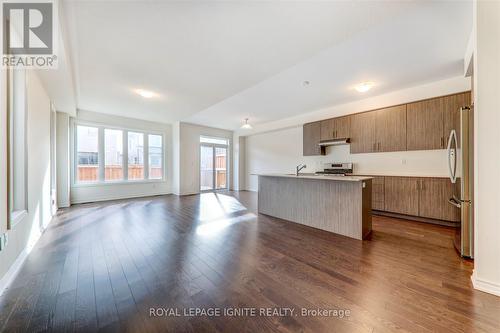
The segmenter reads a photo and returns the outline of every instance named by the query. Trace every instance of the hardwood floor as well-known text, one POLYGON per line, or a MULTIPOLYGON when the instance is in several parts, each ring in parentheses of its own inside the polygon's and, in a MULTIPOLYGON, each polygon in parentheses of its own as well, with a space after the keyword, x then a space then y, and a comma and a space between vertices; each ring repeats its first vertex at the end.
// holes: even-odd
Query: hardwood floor
POLYGON ((372 240, 358 241, 256 213, 257 195, 250 192, 228 192, 184 197, 166 196, 76 206, 60 211, 30 255, 13 284, 0 298, 0 330, 7 332, 75 331, 158 332, 166 331, 285 332, 387 332, 399 331, 420 332, 500 332, 500 298, 471 289, 470 277, 474 263, 459 258, 452 246, 453 229, 374 215, 372 240), (161 308, 176 308, 179 312, 196 307, 205 309, 256 308, 257 316, 150 316, 151 307, 160 315, 161 308), (350 310, 349 316, 301 316, 302 308, 350 310), (261 308, 291 307, 295 314, 282 316, 259 316, 261 308))

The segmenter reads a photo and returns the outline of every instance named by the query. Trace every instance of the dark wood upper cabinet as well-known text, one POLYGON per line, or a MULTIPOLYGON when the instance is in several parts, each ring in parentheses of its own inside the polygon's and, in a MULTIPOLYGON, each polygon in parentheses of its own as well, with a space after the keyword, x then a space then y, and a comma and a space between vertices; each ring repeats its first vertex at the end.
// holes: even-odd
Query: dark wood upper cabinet
POLYGON ((321 123, 319 120, 318 122, 308 123, 303 125, 303 156, 324 155, 326 150, 318 145, 321 138, 321 123))
POLYGON ((328 140, 344 138, 350 138, 350 153, 392 152, 396 151, 446 149, 451 129, 457 130, 457 139, 460 139, 460 107, 470 105, 471 91, 457 94, 429 99, 412 103, 344 116, 307 124, 308 128, 304 128, 304 149, 304 155, 324 155, 325 149, 316 146, 320 140, 328 140))
POLYGON ((455 129, 457 134, 457 142, 460 146, 460 107, 467 106, 471 105, 471 93, 469 92, 459 94, 453 95, 443 97, 444 126, 444 130, 445 144, 447 144, 451 130, 455 129))
POLYGON ((387 152, 396 151, 402 151, 406 150, 406 128, 407 124, 406 115, 406 105, 401 105, 358 114, 351 116, 350 136, 351 140, 351 153, 387 152))
POLYGON ((419 216, 429 218, 450 221, 460 221, 460 210, 448 203, 448 201, 454 194, 459 196, 459 192, 455 192, 457 188, 456 184, 452 184, 449 179, 443 178, 423 178, 418 180, 419 182, 419 216))
POLYGON ((428 100, 407 104, 407 150, 422 150, 443 149, 445 144, 445 138, 443 134, 443 124, 444 118, 443 105, 444 105, 442 97, 428 100))
POLYGON ((418 216, 419 212, 419 179, 411 177, 385 177, 384 182, 384 195, 385 211, 408 215, 418 216))
POLYGON ((333 120, 333 124, 334 138, 349 138, 350 136, 350 116, 345 116, 341 117, 335 118, 333 120))
POLYGON ((376 128, 375 124, 376 120, 376 112, 366 112, 362 113, 351 115, 350 124, 350 153, 365 153, 374 152, 376 147, 376 128))
POLYGON ((327 119, 320 122, 321 131, 321 140, 329 140, 334 138, 334 120, 333 118, 331 119, 327 119))
POLYGON ((406 150, 406 129, 407 123, 406 112, 406 105, 397 106, 386 108, 375 111, 376 115, 376 121, 375 125, 376 129, 376 151, 381 152, 403 151, 406 150))
POLYGON ((339 138, 349 138, 350 116, 344 116, 342 117, 332 118, 321 121, 321 140, 329 140, 339 138))

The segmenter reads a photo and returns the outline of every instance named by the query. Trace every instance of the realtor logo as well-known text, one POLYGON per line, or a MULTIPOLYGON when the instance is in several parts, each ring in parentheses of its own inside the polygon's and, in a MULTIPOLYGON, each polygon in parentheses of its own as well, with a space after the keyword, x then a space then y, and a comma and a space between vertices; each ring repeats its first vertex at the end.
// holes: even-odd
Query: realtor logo
POLYGON ((2 6, 3 16, 3 52, 2 67, 8 67, 39 68, 56 68, 57 62, 57 57, 54 52, 55 33, 56 5, 53 1, 46 1, 30 2, 4 1, 2 6))

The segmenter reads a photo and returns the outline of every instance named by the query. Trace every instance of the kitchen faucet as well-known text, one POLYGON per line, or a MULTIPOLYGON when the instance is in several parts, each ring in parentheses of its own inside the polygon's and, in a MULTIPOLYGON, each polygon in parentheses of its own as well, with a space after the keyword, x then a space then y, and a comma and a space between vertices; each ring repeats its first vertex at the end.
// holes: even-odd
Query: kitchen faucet
POLYGON ((305 168, 306 168, 306 165, 304 164, 298 164, 300 165, 296 166, 296 176, 298 176, 300 171, 305 168))

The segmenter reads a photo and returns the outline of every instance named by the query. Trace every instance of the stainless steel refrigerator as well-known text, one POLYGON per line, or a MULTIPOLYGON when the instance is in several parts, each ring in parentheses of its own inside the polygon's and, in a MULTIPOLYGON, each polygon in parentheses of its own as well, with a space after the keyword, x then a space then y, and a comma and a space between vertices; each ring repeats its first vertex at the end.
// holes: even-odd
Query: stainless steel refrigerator
POLYGON ((450 177, 451 183, 458 183, 455 194, 449 199, 449 203, 461 210, 461 226, 457 229, 455 237, 455 246, 458 252, 464 257, 473 258, 474 225, 473 184, 474 165, 473 124, 473 107, 463 107, 459 110, 460 114, 460 131, 458 135, 455 129, 450 133, 447 147, 450 177), (460 171, 461 176, 458 176, 460 171))

